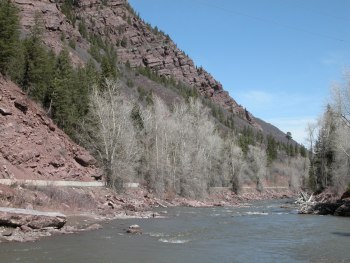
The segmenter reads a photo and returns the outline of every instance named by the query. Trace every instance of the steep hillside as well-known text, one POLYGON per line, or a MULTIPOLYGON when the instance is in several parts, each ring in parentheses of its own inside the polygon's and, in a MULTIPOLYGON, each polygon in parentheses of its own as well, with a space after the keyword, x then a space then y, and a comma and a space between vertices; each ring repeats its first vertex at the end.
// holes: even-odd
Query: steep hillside
POLYGON ((2 40, 12 38, 12 42, 3 45, 9 52, 7 59, 0 59, 2 73, 18 83, 22 91, 4 79, 2 116, 4 123, 2 161, 6 168, 3 176, 63 179, 77 178, 83 180, 102 175, 94 167, 95 161, 88 153, 73 144, 57 127, 87 148, 98 161, 108 185, 117 190, 122 189, 125 183, 137 182, 158 195, 179 195, 198 199, 207 195, 211 187, 230 187, 235 193, 247 186, 261 190, 266 186, 274 185, 298 189, 305 181, 307 170, 306 150, 289 142, 283 143, 285 136, 281 131, 261 121, 260 125, 242 106, 234 107, 234 100, 223 91, 221 85, 202 69, 195 68, 192 61, 173 44, 168 36, 143 22, 125 1, 91 2, 66 0, 62 1, 34 1, 14 0, 16 7, 8 2, 2 2, 0 18, 8 21, 4 27, 8 33, 2 40), (43 111, 26 98, 26 94, 43 106, 43 111), (156 59, 169 59, 169 63, 156 63, 156 59), (21 34, 27 38, 19 39, 18 29, 21 25, 21 34), (191 78, 203 78, 200 85, 191 78), (131 31, 137 35, 128 35, 131 31), (164 74, 166 68, 170 74, 164 74), (160 42, 165 47, 159 48, 160 42), (51 118, 56 126, 47 117, 51 118))
POLYGON ((71 47, 70 54, 74 64, 82 64, 92 57, 98 60, 98 56, 105 53, 102 46, 111 47, 116 51, 119 62, 128 64, 131 68, 146 67, 157 73, 161 77, 170 78, 196 88, 201 95, 208 98, 214 103, 218 105, 254 126, 261 129, 254 117, 233 99, 217 80, 212 77, 205 69, 196 67, 192 59, 179 49, 169 36, 146 23, 139 17, 125 0, 103 1, 94 0, 60 1, 43 0, 39 1, 25 0, 12 0, 19 6, 23 32, 28 33, 34 24, 35 18, 38 14, 45 27, 43 37, 45 44, 57 53, 69 43, 71 47))
POLYGON ((102 176, 101 171, 94 166, 96 161, 88 152, 76 144, 64 133, 58 128, 41 108, 29 99, 23 91, 13 83, 4 79, 0 76, 0 169, 0 178, 19 179, 67 180, 72 180, 89 181, 102 176))
POLYGON ((279 129, 275 126, 259 118, 255 118, 255 120, 260 127, 261 127, 264 132, 264 134, 268 135, 268 134, 273 136, 277 141, 284 143, 292 143, 293 145, 298 144, 297 142, 292 139, 289 142, 288 140, 285 133, 279 129))

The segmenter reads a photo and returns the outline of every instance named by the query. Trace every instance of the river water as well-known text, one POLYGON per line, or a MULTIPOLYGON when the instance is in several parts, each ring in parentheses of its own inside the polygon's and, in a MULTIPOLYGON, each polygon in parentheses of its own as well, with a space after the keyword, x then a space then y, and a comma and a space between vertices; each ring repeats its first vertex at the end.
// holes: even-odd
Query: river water
POLYGON ((167 211, 166 219, 138 219, 116 220, 104 225, 104 229, 72 235, 65 235, 46 238, 36 243, 8 243, 0 245, 0 262, 31 262, 45 263, 49 262, 66 263, 70 262, 79 263, 124 263, 140 262, 144 263, 191 262, 335 262, 350 262, 350 218, 322 216, 298 215, 295 210, 280 208, 282 201, 255 202, 249 207, 239 208, 225 207, 203 208, 177 208, 161 209, 167 211), (125 229, 132 224, 139 224, 145 232, 141 235, 131 235, 125 234, 125 229))

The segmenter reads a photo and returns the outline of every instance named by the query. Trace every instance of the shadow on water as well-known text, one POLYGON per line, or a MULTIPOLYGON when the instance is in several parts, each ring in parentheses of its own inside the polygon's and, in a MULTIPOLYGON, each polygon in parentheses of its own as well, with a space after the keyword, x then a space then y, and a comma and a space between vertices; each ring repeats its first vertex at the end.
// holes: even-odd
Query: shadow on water
POLYGON ((350 237, 350 232, 332 232, 332 234, 340 236, 345 236, 350 237))

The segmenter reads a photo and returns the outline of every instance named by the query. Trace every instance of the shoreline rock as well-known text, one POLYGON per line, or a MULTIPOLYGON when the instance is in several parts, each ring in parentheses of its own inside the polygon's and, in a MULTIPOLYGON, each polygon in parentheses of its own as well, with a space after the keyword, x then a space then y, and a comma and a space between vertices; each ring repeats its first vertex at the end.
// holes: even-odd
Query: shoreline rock
MULTIPOLYGON (((240 207, 248 202, 253 201, 292 197, 293 192, 279 193, 274 193, 273 191, 262 193, 253 193, 237 195, 229 191, 209 196, 202 201, 183 198, 178 196, 171 200, 163 200, 155 197, 144 189, 140 189, 128 191, 122 194, 117 194, 107 189, 92 190, 88 193, 95 198, 96 206, 92 207, 79 208, 79 210, 65 210, 63 205, 55 209, 65 212, 66 216, 59 213, 41 212, 36 210, 7 208, 0 208, 0 223, 2 219, 2 213, 18 211, 24 216, 21 220, 14 218, 13 220, 20 220, 4 224, 5 226, 0 227, 0 242, 20 242, 35 241, 47 236, 78 233, 84 231, 96 230, 103 227, 99 223, 120 219, 143 218, 165 218, 164 213, 159 214, 151 209, 158 207, 181 207, 179 206, 196 207, 233 206, 240 207), (48 215, 59 218, 66 223, 59 228, 54 226, 48 222, 44 224, 34 223, 37 218, 31 217, 34 221, 30 222, 29 216, 33 216, 31 211, 36 211, 37 216, 48 215), (113 203, 112 207, 109 203, 113 203)), ((126 231, 131 234, 142 234, 142 228, 130 227, 126 231)), ((56 205, 48 201, 49 207, 42 207, 43 210, 52 209, 56 205)), ((15 194, 20 194, 28 190, 22 188, 15 194)))
POLYGON ((59 213, 45 212, 29 209, 8 208, 0 207, 0 233, 1 237, 0 240, 9 241, 15 241, 19 242, 32 241, 36 240, 44 236, 49 236, 53 233, 59 231, 65 224, 67 220, 65 215, 59 213))
POLYGON ((348 195, 344 193, 342 197, 338 199, 330 193, 325 192, 315 196, 315 198, 312 194, 309 198, 306 193, 301 193, 299 197, 296 202, 299 206, 298 214, 326 215, 342 216, 346 217, 350 217, 350 198, 347 197, 348 195))
POLYGON ((5 208, 0 208, 0 226, 13 227, 13 228, 26 226, 32 229, 41 229, 49 227, 57 228, 58 229, 62 228, 65 224, 67 220, 65 215, 61 213, 44 212, 30 209, 5 208))

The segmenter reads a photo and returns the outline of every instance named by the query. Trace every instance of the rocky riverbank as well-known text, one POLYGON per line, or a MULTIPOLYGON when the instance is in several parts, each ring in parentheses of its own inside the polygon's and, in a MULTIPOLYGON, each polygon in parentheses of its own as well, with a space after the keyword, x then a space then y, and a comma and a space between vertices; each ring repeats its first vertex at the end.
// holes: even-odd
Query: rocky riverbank
POLYGON ((19 242, 34 241, 44 237, 60 234, 67 234, 98 229, 102 227, 99 223, 111 220, 133 218, 158 218, 164 216, 151 210, 157 207, 183 206, 194 207, 231 206, 242 206, 252 201, 259 200, 283 198, 291 198, 294 194, 290 191, 280 193, 272 191, 254 192, 238 195, 228 190, 216 193, 199 200, 191 199, 175 196, 171 198, 159 199, 151 193, 141 188, 129 189, 119 195, 109 189, 101 187, 97 188, 57 187, 39 187, 19 185, 11 186, 0 185, 0 234, 0 242, 15 241, 19 242), (16 207, 21 209, 14 209, 10 207, 16 207))
POLYGON ((316 195, 309 195, 306 193, 300 193, 300 195, 296 202, 299 206, 299 213, 302 214, 327 215, 342 216, 350 216, 350 191, 346 191, 341 197, 336 196, 331 191, 325 191, 320 194, 316 195))

